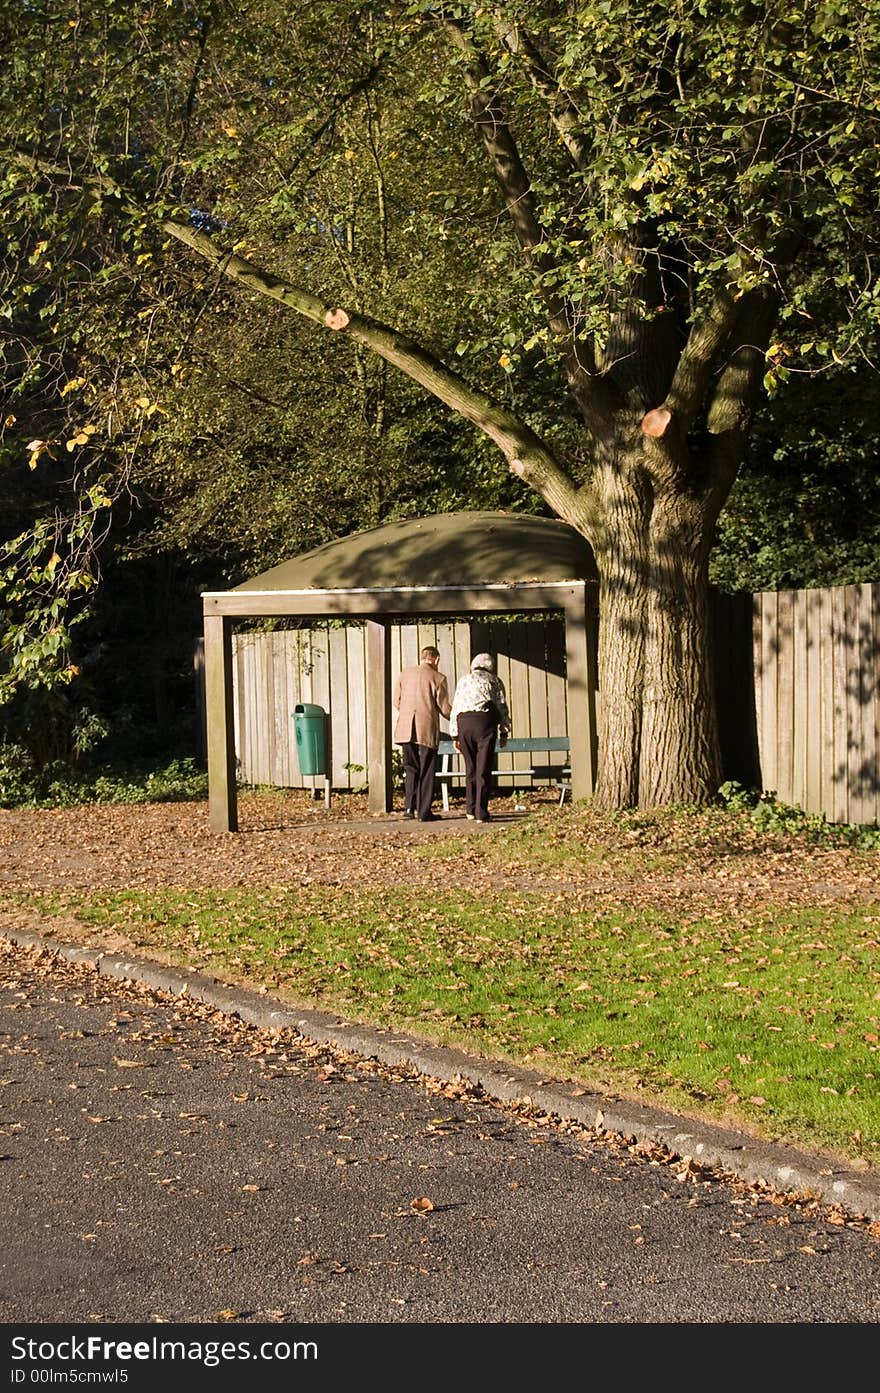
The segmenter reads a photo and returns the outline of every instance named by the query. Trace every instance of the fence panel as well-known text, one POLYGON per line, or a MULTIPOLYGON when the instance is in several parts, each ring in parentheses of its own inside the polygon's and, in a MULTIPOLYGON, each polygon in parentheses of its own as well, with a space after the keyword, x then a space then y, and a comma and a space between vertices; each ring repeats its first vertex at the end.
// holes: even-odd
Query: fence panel
POLYGON ((786 802, 826 816, 830 822, 872 825, 880 821, 880 584, 864 584, 820 590, 767 592, 754 596, 753 640, 755 692, 761 787, 786 802))

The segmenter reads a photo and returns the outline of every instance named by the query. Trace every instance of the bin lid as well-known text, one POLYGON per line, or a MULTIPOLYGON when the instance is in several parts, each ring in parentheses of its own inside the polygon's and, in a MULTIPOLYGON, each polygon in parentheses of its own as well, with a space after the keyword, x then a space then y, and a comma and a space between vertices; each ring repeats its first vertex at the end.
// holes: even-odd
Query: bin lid
POLYGON ((327 714, 322 706, 310 703, 300 703, 295 705, 294 711, 292 715, 324 716, 327 714))

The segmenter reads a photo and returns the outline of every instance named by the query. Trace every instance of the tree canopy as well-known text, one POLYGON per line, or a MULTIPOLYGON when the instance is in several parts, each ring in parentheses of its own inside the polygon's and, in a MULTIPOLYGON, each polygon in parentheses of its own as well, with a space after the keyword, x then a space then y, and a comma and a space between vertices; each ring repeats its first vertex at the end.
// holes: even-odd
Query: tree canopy
MULTIPOLYGON (((604 806, 704 800, 720 777, 707 618, 707 565, 719 514, 743 462, 759 398, 806 374, 859 367, 874 348, 878 321, 877 222, 880 18, 876 8, 844 0, 682 0, 501 0, 497 3, 190 3, 148 7, 98 0, 88 8, 6 3, 14 70, 4 102, 7 367, 35 469, 57 469, 60 454, 83 535, 131 483, 131 462, 151 440, 151 462, 184 498, 186 469, 172 463, 200 416, 191 381, 208 356, 198 345, 211 325, 222 349, 237 342, 225 282, 236 282, 246 303, 241 322, 268 307, 257 344, 271 344, 271 380, 250 388, 277 402, 285 351, 334 379, 316 398, 356 403, 366 435, 382 440, 378 478, 365 449, 350 482, 374 510, 408 506, 383 470, 405 458, 414 418, 429 451, 450 449, 466 490, 491 467, 515 507, 534 497, 589 538, 601 572, 600 681, 605 709, 597 799, 604 806), (462 436, 386 374, 389 364, 469 423, 497 452, 462 448, 462 436), (279 330, 275 306, 308 322, 279 330)), ((288 411, 268 477, 317 454, 333 488, 332 437, 288 411)), ((47 557, 24 554, 85 587, 90 573, 70 541, 47 557)), ((231 396, 216 414, 232 424, 231 396)), ((220 468, 210 483, 225 498, 220 468)))

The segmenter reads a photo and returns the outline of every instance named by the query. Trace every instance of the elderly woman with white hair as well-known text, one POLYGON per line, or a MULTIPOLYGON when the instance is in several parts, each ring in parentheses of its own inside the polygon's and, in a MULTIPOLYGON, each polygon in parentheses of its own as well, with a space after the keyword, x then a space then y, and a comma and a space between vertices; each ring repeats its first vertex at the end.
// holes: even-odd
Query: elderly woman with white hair
POLYGON ((491 820, 488 809, 491 781, 491 768, 497 738, 502 745, 506 742, 510 729, 510 717, 504 685, 495 673, 494 659, 487 653, 479 653, 472 659, 469 672, 461 677, 456 685, 449 722, 449 731, 464 759, 466 778, 466 814, 468 819, 483 823, 491 820))

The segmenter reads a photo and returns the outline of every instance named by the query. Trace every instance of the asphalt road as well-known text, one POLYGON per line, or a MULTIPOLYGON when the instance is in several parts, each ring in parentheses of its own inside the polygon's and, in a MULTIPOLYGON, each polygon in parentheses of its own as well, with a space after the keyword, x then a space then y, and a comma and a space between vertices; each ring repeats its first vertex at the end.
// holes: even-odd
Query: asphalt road
POLYGON ((864 1224, 830 1221, 829 1210, 783 1202, 579 1129, 478 1097, 462 1085, 429 1081, 233 1019, 196 1002, 108 980, 92 970, 4 943, 0 997, 0 1181, 2 1188, 0 1319, 5 1325, 214 1323, 234 1335, 241 1327, 556 1324, 876 1324, 880 1318, 880 1242, 864 1224))

